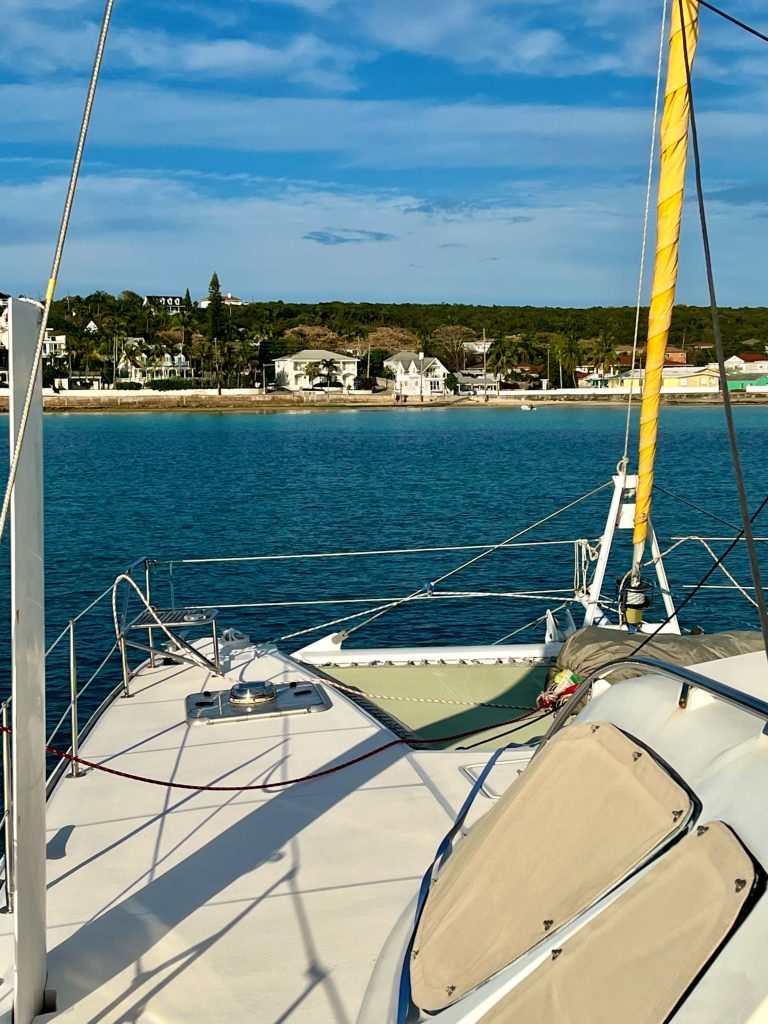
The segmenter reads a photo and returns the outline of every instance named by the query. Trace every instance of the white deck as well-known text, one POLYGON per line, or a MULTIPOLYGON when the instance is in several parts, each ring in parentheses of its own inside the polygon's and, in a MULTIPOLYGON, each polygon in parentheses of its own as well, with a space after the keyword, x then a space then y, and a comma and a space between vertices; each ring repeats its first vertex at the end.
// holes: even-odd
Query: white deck
MULTIPOLYGON (((119 779, 97 771, 60 783, 48 807, 49 987, 58 992, 58 1013, 37 1019, 98 1024, 113 1022, 271 1024, 344 1024, 356 1021, 372 968, 393 926, 413 898, 436 847, 470 788, 462 768, 481 764, 487 756, 473 752, 414 752, 402 746, 321 780, 269 792, 189 793, 119 779)), ((160 779, 236 786, 296 777, 359 754, 393 736, 340 694, 331 691, 332 709, 318 714, 187 727, 183 698, 207 687, 203 669, 174 666, 143 670, 133 685, 133 698, 114 702, 81 749, 82 757, 160 779)), ((229 670, 229 676, 284 681, 314 678, 310 670, 273 655, 229 670)), ((10 1020, 11 917, 0 917, 1 1020, 10 1020)), ((514 768, 500 768, 493 781, 498 791, 515 776, 514 768)), ((480 796, 478 812, 490 806, 490 799, 480 796)))

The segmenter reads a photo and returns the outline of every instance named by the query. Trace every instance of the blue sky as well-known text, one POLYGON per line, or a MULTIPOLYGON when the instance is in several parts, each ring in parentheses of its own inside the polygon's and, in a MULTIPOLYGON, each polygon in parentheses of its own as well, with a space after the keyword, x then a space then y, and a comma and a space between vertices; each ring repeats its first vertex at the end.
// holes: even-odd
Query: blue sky
MULTIPOLYGON (((227 6, 194 0, 117 1, 71 233, 60 276, 59 294, 105 290, 204 294, 214 268, 224 288, 248 299, 429 301, 564 305, 633 304, 636 288, 661 2, 537 0, 236 0, 227 6)), ((102 6, 89 0, 5 0, 0 56, 0 291, 40 293, 47 276, 102 6)), ((722 304, 767 304, 768 48, 704 11, 695 75, 719 294, 722 304)), ((689 204, 678 299, 692 304, 706 301, 694 210, 689 204)), ((731 0, 729 11, 749 21, 765 21, 758 0, 731 0)))

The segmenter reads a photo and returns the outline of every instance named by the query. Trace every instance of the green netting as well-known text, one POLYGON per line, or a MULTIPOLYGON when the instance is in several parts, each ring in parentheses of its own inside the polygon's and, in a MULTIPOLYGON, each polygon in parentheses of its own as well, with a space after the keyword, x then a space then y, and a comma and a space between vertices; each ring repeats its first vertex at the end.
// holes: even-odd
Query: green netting
MULTIPOLYGON (((535 706, 537 696, 545 686, 547 666, 514 664, 468 665, 394 665, 335 667, 324 671, 344 685, 355 688, 365 704, 374 714, 379 710, 384 721, 394 719, 404 732, 419 738, 429 739, 477 728, 487 728, 476 736, 443 744, 435 744, 435 749, 450 749, 471 744, 483 749, 493 749, 505 743, 507 738, 493 739, 497 734, 504 731, 503 724, 535 706), (505 707, 464 706, 460 702, 509 705, 505 707)), ((544 727, 539 721, 526 725, 508 739, 523 743, 543 733, 544 727)))

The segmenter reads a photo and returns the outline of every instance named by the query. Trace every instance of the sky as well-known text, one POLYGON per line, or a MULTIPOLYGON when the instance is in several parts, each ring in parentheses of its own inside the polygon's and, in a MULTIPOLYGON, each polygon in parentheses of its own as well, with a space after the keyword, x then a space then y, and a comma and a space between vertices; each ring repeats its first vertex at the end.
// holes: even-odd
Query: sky
MULTIPOLYGON (((634 304, 637 287, 662 0, 568 0, 234 0, 226 5, 197 0, 117 0, 57 294, 86 294, 98 289, 203 296, 215 269, 224 290, 252 300, 438 302, 575 306, 634 304)), ((40 295, 47 280, 102 10, 93 0, 5 0, 0 64, 0 291, 40 295)), ((766 229, 768 206, 768 47, 703 9, 694 80, 719 300, 723 305, 768 305, 766 229)), ((678 302, 705 304, 706 290, 692 189, 688 189, 678 302)), ((728 11, 765 29, 768 22, 761 0, 729 0, 728 11)))

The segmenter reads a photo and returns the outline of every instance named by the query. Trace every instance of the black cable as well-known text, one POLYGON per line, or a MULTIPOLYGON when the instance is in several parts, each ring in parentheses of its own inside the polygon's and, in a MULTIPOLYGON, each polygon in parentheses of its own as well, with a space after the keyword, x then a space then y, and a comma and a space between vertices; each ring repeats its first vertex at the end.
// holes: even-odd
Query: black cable
POLYGON ((716 348, 729 441, 743 527, 765 646, 768 655, 768 614, 750 516, 728 384, 715 288, 701 173, 701 164, 691 79, 691 69, 688 50, 683 0, 678 0, 681 26, 681 34, 689 103, 689 111, 697 196, 705 261, 714 339, 716 348))
MULTIPOLYGON (((543 710, 539 717, 535 718, 530 718, 521 724, 496 735, 489 737, 485 737, 474 743, 460 746, 455 749, 459 750, 469 750, 487 743, 495 742, 495 741, 517 732, 530 725, 541 721, 545 718, 554 713, 555 709, 548 710, 543 710)), ((519 744, 519 746, 530 746, 530 742, 525 744, 519 744)), ((487 728, 492 729, 493 725, 487 728)))
MULTIPOLYGON (((634 656, 651 640, 656 637, 659 633, 692 599, 704 585, 744 536, 743 527, 726 549, 714 562, 707 572, 684 599, 673 611, 652 633, 648 634, 638 646, 631 652, 634 656)), ((768 503, 768 493, 751 518, 751 523, 756 520, 768 503)))
POLYGON ((762 40, 768 42, 768 35, 767 35, 715 6, 705 0, 699 0, 700 5, 704 7, 740 28, 762 40))
POLYGON ((736 525, 722 518, 709 510, 705 509, 678 495, 668 490, 654 482, 654 489, 688 506, 699 513, 709 516, 715 520, 731 529, 739 529, 736 525))

